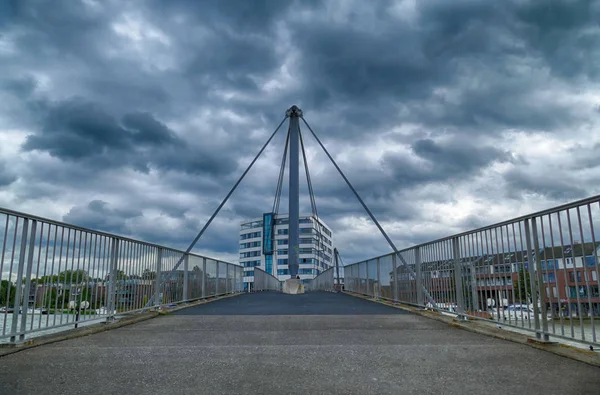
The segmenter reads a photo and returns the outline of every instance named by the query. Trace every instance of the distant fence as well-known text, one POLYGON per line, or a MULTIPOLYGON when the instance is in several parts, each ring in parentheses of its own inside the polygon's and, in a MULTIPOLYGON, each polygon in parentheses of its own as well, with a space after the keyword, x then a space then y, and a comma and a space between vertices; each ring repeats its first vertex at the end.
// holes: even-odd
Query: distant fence
POLYGON ((345 289, 352 292, 413 305, 441 310, 464 316, 478 317, 535 332, 537 337, 547 339, 549 335, 598 343, 600 320, 599 268, 600 256, 600 195, 586 199, 482 228, 429 242, 400 251, 399 257, 394 253, 345 266, 345 289))
POLYGON ((313 279, 306 285, 309 291, 335 291, 334 284, 334 272, 335 268, 331 267, 321 273, 313 279))
POLYGON ((141 311, 150 298, 154 297, 154 307, 213 296, 243 291, 243 267, 194 254, 186 255, 181 270, 169 273, 185 252, 153 244, 83 228, 0 208, 0 341, 20 342, 29 334, 40 334, 60 328, 65 329, 103 319, 110 320, 119 314, 141 311))
POLYGON ((257 267, 254 267, 254 282, 252 283, 253 291, 281 291, 281 283, 278 278, 272 275, 257 267))

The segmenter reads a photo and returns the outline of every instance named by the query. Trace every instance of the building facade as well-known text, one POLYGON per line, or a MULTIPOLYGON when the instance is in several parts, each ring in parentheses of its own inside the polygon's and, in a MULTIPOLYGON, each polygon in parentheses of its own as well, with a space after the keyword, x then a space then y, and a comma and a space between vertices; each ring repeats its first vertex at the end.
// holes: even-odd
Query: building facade
MULTIPOLYGON (((463 283, 466 293, 466 307, 471 311, 489 311, 499 307, 502 309, 514 304, 531 303, 531 282, 535 283, 537 288, 543 282, 544 300, 549 312, 555 317, 562 316, 600 316, 600 297, 598 269, 600 265, 600 243, 589 243, 577 243, 566 246, 541 248, 537 255, 535 251, 520 251, 461 258, 463 283), (533 267, 530 271, 529 255, 533 256, 533 267), (540 257, 539 273, 535 259, 536 255, 540 257), (535 277, 530 279, 532 271, 535 277)), ((423 284, 433 296, 437 303, 448 304, 453 302, 455 296, 454 281, 455 260, 423 262, 421 266, 423 284)), ((396 276, 399 298, 408 300, 417 298, 413 295, 416 288, 414 281, 407 271, 399 264, 396 276)), ((357 279, 365 283, 355 285, 365 289, 376 286, 367 280, 357 279)), ((394 286, 393 273, 390 273, 390 294, 394 286)), ((409 265, 415 271, 414 265, 409 265)))
MULTIPOLYGON (((290 278, 288 266, 288 239, 289 223, 287 214, 281 214, 265 213, 263 217, 244 222, 240 226, 240 257, 239 262, 244 268, 244 288, 248 289, 254 281, 254 268, 258 267, 282 281, 290 278)), ((333 266, 333 241, 331 229, 321 220, 312 215, 301 215, 299 223, 299 267, 298 274, 304 283, 311 280, 323 271, 333 266)))

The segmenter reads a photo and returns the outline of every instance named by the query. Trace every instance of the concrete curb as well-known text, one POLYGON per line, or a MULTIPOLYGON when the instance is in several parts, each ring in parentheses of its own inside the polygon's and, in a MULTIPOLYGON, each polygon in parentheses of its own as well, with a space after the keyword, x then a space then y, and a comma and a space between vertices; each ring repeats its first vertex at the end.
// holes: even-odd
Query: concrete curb
POLYGON ((410 306, 402 305, 386 300, 379 300, 359 294, 343 291, 347 295, 396 308, 418 315, 448 324, 450 326, 475 333, 488 336, 525 345, 557 355, 582 362, 593 366, 600 367, 600 353, 593 351, 589 351, 558 343, 549 343, 541 342, 527 335, 490 327, 473 320, 462 321, 449 316, 445 316, 435 312, 423 310, 410 306))
POLYGON ((133 324, 141 322, 163 315, 167 315, 173 312, 230 297, 241 295, 243 293, 235 293, 216 296, 198 300, 188 303, 183 303, 171 308, 165 306, 161 306, 158 311, 151 311, 130 316, 125 317, 110 323, 99 323, 74 329, 66 330, 62 332, 54 333, 32 338, 17 344, 0 344, 0 358, 15 353, 32 348, 44 345, 63 341, 91 335, 133 324))

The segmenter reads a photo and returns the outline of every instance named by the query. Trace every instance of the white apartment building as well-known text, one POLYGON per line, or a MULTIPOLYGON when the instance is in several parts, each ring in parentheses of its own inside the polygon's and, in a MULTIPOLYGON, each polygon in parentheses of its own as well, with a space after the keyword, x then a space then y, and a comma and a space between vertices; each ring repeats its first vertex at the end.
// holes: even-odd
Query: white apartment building
MULTIPOLYGON (((275 215, 267 212, 263 217, 243 222, 240 229, 240 257, 239 262, 244 268, 244 288, 247 289, 254 280, 254 268, 258 267, 275 276, 282 281, 290 278, 288 267, 288 232, 289 226, 287 214, 275 215)), ((298 274, 303 281, 309 281, 325 270, 333 266, 333 242, 331 229, 320 219, 316 219, 314 215, 299 215, 299 267, 298 274)))

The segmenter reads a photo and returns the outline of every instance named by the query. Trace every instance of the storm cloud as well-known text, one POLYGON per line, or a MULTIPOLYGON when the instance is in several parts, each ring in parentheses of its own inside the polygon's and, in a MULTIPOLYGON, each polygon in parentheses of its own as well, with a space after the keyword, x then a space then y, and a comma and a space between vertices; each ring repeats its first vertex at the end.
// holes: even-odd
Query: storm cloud
MULTIPOLYGON (((455 1, 267 1, 184 0, 133 2, 83 0, 43 2, 25 0, 2 2, 0 6, 0 206, 185 249, 282 118, 287 108, 296 104, 400 248, 599 192, 598 168, 600 85, 600 1, 455 1)), ((346 263, 389 251, 387 246, 306 128, 302 128, 320 216, 333 228, 336 243, 346 263)), ((284 126, 197 247, 200 251, 229 260, 236 260, 239 222, 271 210, 284 141, 284 126)), ((305 185, 301 211, 311 211, 305 185)), ((288 206, 284 195, 280 208, 288 206)))

